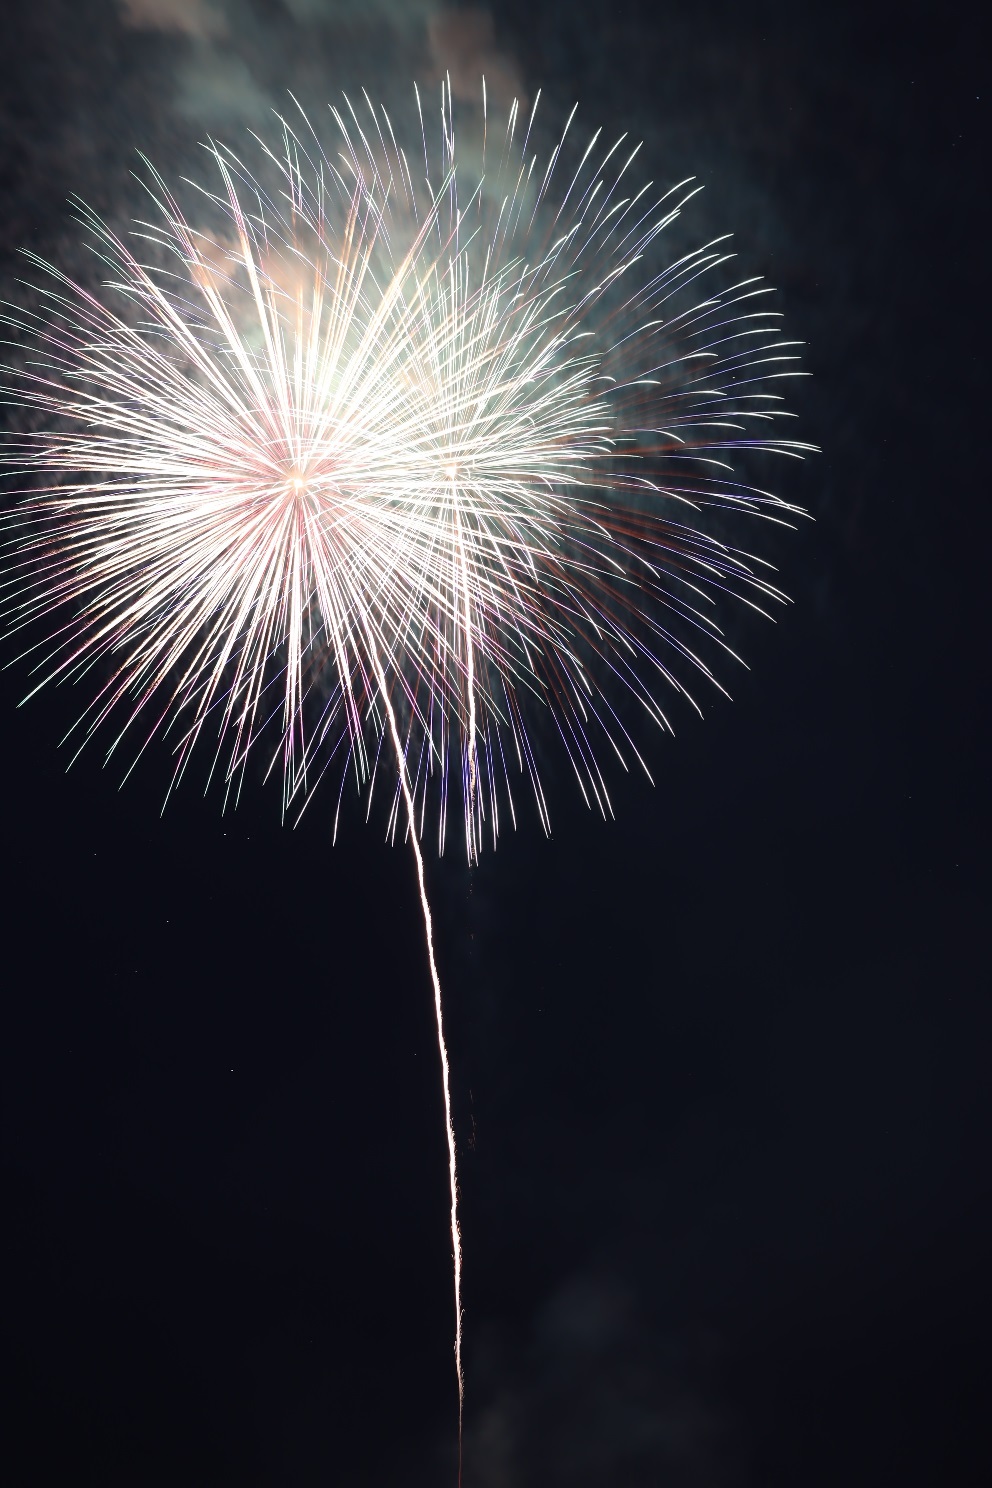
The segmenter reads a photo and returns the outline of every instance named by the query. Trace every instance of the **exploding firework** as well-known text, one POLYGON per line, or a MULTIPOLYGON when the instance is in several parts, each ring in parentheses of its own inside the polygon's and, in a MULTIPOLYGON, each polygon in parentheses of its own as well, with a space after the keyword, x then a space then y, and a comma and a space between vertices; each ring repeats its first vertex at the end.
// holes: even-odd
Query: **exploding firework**
POLYGON ((3 609, 7 631, 24 631, 37 687, 90 680, 93 693, 69 734, 81 744, 108 725, 108 758, 129 745, 132 762, 156 735, 174 740, 176 780, 205 736, 215 773, 236 796, 251 754, 281 775, 284 812, 301 809, 325 773, 371 798, 377 777, 387 778, 388 833, 406 835, 415 855, 434 993, 448 1142, 460 1418, 462 1410, 461 1255, 449 1076, 421 843, 430 830, 441 850, 454 800, 471 863, 524 790, 550 825, 535 733, 556 737, 588 803, 610 812, 603 758, 644 764, 637 715, 666 730, 665 693, 688 693, 692 676, 717 686, 710 659, 727 650, 718 603, 731 594, 758 608, 782 600, 766 565, 728 539, 732 516, 787 520, 796 509, 745 479, 750 451, 799 455, 807 446, 779 436, 781 378, 797 375, 795 343, 783 340, 763 283, 729 280, 725 240, 665 258, 662 239, 696 189, 689 180, 662 192, 636 178, 636 152, 625 139, 574 146, 574 114, 543 163, 533 149, 534 117, 513 109, 497 131, 482 109, 479 143, 456 144, 450 91, 444 90, 436 145, 420 120, 415 150, 403 148, 382 108, 334 108, 335 145, 323 149, 303 116, 252 174, 227 148, 210 146, 220 184, 188 218, 149 166, 150 215, 126 243, 82 206, 79 215, 109 274, 99 298, 47 263, 38 311, 7 310, 4 319, 36 351, 6 378, 6 399, 32 411, 1 458, 22 484, 6 519, 10 540, 3 609))

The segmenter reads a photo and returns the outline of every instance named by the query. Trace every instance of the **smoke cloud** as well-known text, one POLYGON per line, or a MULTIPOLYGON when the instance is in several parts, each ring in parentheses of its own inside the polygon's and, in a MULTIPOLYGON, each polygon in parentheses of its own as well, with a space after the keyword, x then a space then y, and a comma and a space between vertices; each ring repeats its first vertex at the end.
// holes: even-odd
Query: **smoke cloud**
POLYGON ((118 0, 122 21, 126 26, 139 30, 173 32, 203 39, 225 36, 228 29, 225 17, 209 0, 118 0))
POLYGON ((353 93, 364 87, 385 101, 410 93, 415 80, 427 95, 449 78, 454 98, 467 106, 481 101, 483 76, 490 101, 504 107, 525 94, 520 66, 500 47, 492 14, 485 8, 453 8, 432 0, 282 0, 282 6, 263 9, 244 0, 117 0, 121 22, 130 29, 161 33, 186 43, 176 56, 174 105, 180 116, 212 126, 232 125, 239 119, 250 127, 274 109, 284 111, 289 90, 309 109, 316 109, 343 88, 353 93))

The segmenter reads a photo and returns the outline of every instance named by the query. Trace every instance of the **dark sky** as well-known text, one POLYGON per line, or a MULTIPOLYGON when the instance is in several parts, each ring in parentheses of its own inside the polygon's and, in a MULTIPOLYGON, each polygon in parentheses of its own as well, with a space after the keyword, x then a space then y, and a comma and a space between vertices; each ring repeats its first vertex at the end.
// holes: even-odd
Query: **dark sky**
MULTIPOLYGON (((313 108, 343 85, 391 97, 413 78, 487 76, 643 138, 657 174, 704 180, 698 235, 733 229, 743 262, 772 279, 813 376, 795 398, 804 437, 822 446, 784 491, 817 518, 774 551, 794 606, 778 625, 745 626, 733 701, 676 716, 676 738, 655 741, 656 788, 631 779, 606 824, 555 782, 551 842, 530 817, 470 876, 456 853, 429 865, 449 1014, 462 1165, 467 1321, 466 1488, 782 1488, 992 1481, 988 1426, 990 1295, 988 860, 983 433, 987 67, 962 10, 947 6, 506 1, 469 21, 431 0, 186 0, 5 0, 0 78, 0 271, 10 296, 21 245, 78 269, 67 196, 74 190, 119 225, 136 209, 135 148, 176 179, 210 130, 236 141, 292 88, 313 108)), ((6 752, 3 1035, 0 1041, 3 1475, 10 1483, 203 1488, 451 1485, 455 1418, 445 1160, 434 1027, 411 860, 351 814, 332 849, 332 800, 319 797, 295 832, 279 826, 278 787, 249 792, 234 815, 190 783, 159 813, 170 758, 155 749, 125 787, 95 749, 65 773, 74 699, 54 692, 15 712, 26 676, 4 672, 0 734, 6 752)))

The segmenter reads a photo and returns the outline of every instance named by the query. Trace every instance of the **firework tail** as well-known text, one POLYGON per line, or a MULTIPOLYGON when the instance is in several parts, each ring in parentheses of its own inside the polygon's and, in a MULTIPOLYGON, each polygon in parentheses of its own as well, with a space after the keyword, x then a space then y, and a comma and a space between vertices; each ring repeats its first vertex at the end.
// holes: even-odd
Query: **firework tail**
POLYGON ((449 1165, 450 1209, 450 1226, 452 1243, 455 1316, 455 1333, 454 1346, 458 1393, 458 1483, 461 1488, 464 1399, 464 1376, 462 1360, 462 1326, 463 1316, 461 1298, 462 1256, 458 1209, 458 1195, 455 1136, 451 1105, 449 1060, 444 1033, 441 986, 434 953, 432 917, 426 887, 425 869, 418 836, 415 806, 407 769, 406 756, 375 640, 367 636, 371 663, 386 713, 408 820, 409 836, 415 859, 429 966, 434 996, 436 1027, 441 1066, 449 1165))

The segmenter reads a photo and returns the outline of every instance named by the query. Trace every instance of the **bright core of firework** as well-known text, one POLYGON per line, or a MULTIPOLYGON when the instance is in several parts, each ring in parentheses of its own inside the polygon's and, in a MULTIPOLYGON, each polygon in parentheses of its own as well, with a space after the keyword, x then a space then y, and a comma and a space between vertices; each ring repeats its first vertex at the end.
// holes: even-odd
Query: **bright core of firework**
POLYGON ((556 735, 587 802, 611 810, 601 758, 643 762, 625 692, 657 727, 668 728, 661 697, 696 677, 717 685, 708 658, 726 649, 717 604, 731 594, 756 607, 782 599, 764 563, 731 540, 733 517, 787 519, 794 510, 737 467, 757 451, 796 455, 807 447, 781 436, 781 379, 799 374, 763 284, 730 276, 725 240, 664 257, 664 236, 695 191, 689 181, 661 191, 637 176, 637 150, 624 138, 575 144, 574 113, 543 163, 533 149, 534 114, 482 125, 480 145, 465 153, 456 142, 450 91, 444 90, 436 146, 422 123, 408 150, 381 108, 333 108, 334 145, 324 150, 305 119, 262 157, 259 180, 226 148, 210 147, 220 182, 188 222, 163 180, 149 167, 150 215, 125 242, 83 206, 78 211, 107 274, 100 297, 36 258, 47 277, 36 311, 7 309, 3 318, 36 352, 6 376, 5 399, 27 410, 0 461, 22 479, 21 499, 5 516, 10 542, 1 611, 8 631, 22 631, 37 683, 89 680, 93 695, 73 730, 80 743, 112 723, 108 754, 164 734, 174 740, 178 778, 200 738, 209 738, 213 768, 236 793, 250 752, 263 747, 282 780, 284 808, 302 807, 324 773, 355 782, 370 804, 378 775, 417 857, 444 1071, 460 1360, 460 1250, 447 1060, 420 845, 430 808, 440 849, 454 794, 470 862, 525 785, 549 824, 534 727, 556 735))

